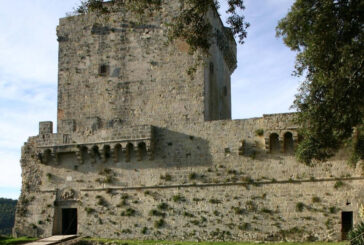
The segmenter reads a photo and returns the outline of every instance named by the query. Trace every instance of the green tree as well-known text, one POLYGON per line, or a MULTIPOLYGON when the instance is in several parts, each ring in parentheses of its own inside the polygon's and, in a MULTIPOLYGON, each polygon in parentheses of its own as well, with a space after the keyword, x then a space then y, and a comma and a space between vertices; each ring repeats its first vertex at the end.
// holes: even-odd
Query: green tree
POLYGON ((363 141, 364 87, 363 72, 364 65, 364 0, 296 0, 286 17, 281 20, 277 27, 277 36, 282 37, 286 45, 297 52, 295 72, 294 74, 305 78, 296 97, 293 107, 298 111, 298 121, 302 126, 302 132, 303 140, 297 150, 297 158, 306 163, 310 163, 312 159, 324 160, 333 155, 336 150, 352 137, 354 128, 357 128, 356 136, 353 142, 353 146, 359 156, 363 159, 363 141))
MULTIPOLYGON (((189 44, 191 53, 199 49, 207 53, 211 44, 210 41, 213 34, 212 26, 205 17, 210 7, 219 9, 219 1, 215 0, 178 0, 181 4, 181 9, 177 15, 173 17, 172 21, 168 24, 170 27, 169 36, 171 40, 180 38, 184 40, 189 44)), ((113 8, 107 7, 103 4, 104 0, 82 0, 80 5, 75 11, 76 14, 84 14, 90 12, 95 12, 102 15, 118 10, 118 8, 125 8, 139 15, 150 14, 160 9, 163 0, 112 0, 107 2, 112 3, 113 8)), ((239 43, 243 44, 247 34, 246 30, 249 26, 241 12, 245 8, 242 0, 226 0, 229 7, 227 11, 226 11, 229 16, 227 22, 233 34, 237 36, 239 40, 239 43)))
POLYGON ((15 213, 16 205, 17 201, 15 200, 0 198, 0 235, 7 235, 11 234, 11 230, 14 224, 15 213))

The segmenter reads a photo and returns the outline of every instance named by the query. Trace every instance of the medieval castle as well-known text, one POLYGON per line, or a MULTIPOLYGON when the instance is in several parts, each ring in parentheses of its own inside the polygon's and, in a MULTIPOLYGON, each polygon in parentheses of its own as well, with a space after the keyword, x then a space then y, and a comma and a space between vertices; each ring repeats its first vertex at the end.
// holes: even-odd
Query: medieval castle
POLYGON ((167 29, 162 20, 170 18, 178 9, 178 1, 170 1, 169 5, 163 5, 157 15, 147 17, 141 22, 127 11, 112 13, 107 19, 91 14, 61 18, 57 31, 59 46, 58 109, 57 133, 53 132, 53 122, 39 122, 39 135, 29 138, 22 148, 22 191, 17 208, 14 235, 44 237, 56 234, 78 234, 83 236, 132 239, 206 240, 344 240, 348 230, 359 220, 358 210, 364 199, 362 170, 349 167, 344 154, 339 154, 328 161, 308 166, 296 161, 293 153, 299 140, 296 126, 292 121, 294 114, 275 114, 251 119, 231 120, 230 76, 236 67, 236 44, 229 29, 224 27, 216 11, 211 10, 207 16, 214 29, 215 36, 208 56, 198 65, 193 80, 185 71, 198 57, 188 54, 188 45, 181 40, 167 45, 167 29))

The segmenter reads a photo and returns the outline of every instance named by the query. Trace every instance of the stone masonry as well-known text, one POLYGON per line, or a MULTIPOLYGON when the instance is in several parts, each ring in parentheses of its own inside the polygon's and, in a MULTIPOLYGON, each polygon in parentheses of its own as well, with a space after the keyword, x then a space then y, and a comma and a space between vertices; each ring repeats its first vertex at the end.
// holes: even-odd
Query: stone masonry
POLYGON ((362 169, 347 166, 345 152, 340 152, 328 161, 307 166, 296 161, 293 153, 300 139, 291 113, 268 115, 259 118, 231 120, 230 76, 236 67, 236 44, 229 29, 224 27, 216 11, 212 9, 207 16, 213 27, 214 34, 209 56, 188 54, 188 45, 180 40, 167 44, 168 27, 163 23, 179 11, 179 1, 169 1, 155 15, 138 17, 125 10, 113 13, 108 18, 91 14, 61 18, 57 31, 59 47, 58 111, 57 133, 53 132, 53 122, 39 122, 39 135, 29 138, 22 148, 22 190, 18 204, 13 232, 15 236, 45 237, 54 235, 75 233, 84 236, 135 239, 205 240, 340 240, 346 237, 347 230, 359 221, 358 210, 364 199, 362 169), (185 72, 193 63, 198 66, 193 78, 185 72))

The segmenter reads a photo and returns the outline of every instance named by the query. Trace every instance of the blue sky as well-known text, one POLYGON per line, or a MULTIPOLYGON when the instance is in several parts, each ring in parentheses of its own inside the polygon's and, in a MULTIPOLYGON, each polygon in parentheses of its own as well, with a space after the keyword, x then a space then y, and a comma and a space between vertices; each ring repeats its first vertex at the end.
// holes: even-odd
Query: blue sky
MULTIPOLYGON (((58 45, 56 39, 56 28, 59 18, 65 16, 66 12, 70 12, 79 2, 79 0, 24 0, 10 1, 0 0, 0 69, 0 197, 18 198, 21 184, 20 149, 29 136, 37 135, 39 121, 56 121, 57 77, 57 63, 58 45)), ((292 103, 300 81, 291 75, 294 68, 295 54, 283 44, 283 40, 275 38, 275 27, 279 19, 285 16, 294 0, 245 0, 246 9, 245 14, 247 21, 251 24, 245 44, 238 47, 238 67, 232 77, 232 113, 233 119, 259 117, 263 114, 287 112, 292 103)))

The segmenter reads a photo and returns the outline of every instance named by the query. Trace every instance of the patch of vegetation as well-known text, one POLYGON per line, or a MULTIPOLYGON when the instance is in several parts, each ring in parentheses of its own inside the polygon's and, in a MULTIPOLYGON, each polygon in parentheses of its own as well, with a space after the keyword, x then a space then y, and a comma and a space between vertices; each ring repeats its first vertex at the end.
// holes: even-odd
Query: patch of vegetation
POLYGON ((296 205, 296 211, 298 212, 302 212, 304 210, 305 204, 301 202, 298 202, 296 205))
POLYGON ((250 229, 251 227, 250 223, 243 223, 243 224, 238 226, 238 229, 241 230, 245 231, 250 229))
POLYGON ((213 198, 209 200, 209 203, 213 204, 217 204, 221 203, 221 201, 217 199, 213 198))
POLYGON ((165 217, 166 215, 166 213, 160 211, 155 209, 151 209, 153 210, 150 210, 149 215, 152 216, 158 216, 165 217))
POLYGON ((2 236, 0 236, 0 244, 5 245, 7 245, 22 244, 34 241, 38 239, 39 238, 34 238, 24 237, 14 238, 2 236))
POLYGON ((229 171, 228 169, 228 174, 235 175, 236 175, 239 173, 235 170, 230 169, 229 171))
POLYGON ((246 208, 248 211, 255 212, 257 209, 257 205, 252 201, 250 200, 246 202, 246 208))
POLYGON ((158 209, 163 210, 167 210, 169 207, 170 206, 166 203, 163 202, 161 203, 157 206, 158 209))
POLYGON ((334 214, 338 212, 338 209, 336 207, 332 206, 330 207, 329 208, 329 212, 332 214, 334 214))
POLYGON ((240 215, 247 213, 246 212, 246 210, 242 208, 238 207, 232 207, 232 209, 233 209, 235 214, 240 215))
POLYGON ((171 181, 172 180, 172 176, 170 174, 166 173, 165 175, 161 175, 160 178, 161 179, 167 181, 171 181))
POLYGON ((101 206, 108 206, 108 204, 104 197, 103 197, 99 195, 96 196, 97 202, 97 204, 101 206))
POLYGON ((269 214, 273 214, 274 212, 271 210, 267 208, 262 208, 261 211, 263 213, 269 214))
POLYGON ((48 180, 51 180, 53 176, 51 173, 47 173, 46 176, 48 180))
POLYGON ((192 200, 195 202, 199 202, 203 200, 204 199, 194 197, 192 200))
POLYGON ((313 203, 317 203, 321 202, 321 199, 319 197, 315 196, 313 198, 312 196, 312 201, 313 203))
POLYGON ((183 216, 188 217, 194 217, 194 215, 193 214, 186 211, 184 211, 183 214, 183 216))
POLYGON ((189 178, 190 180, 194 180, 198 178, 198 174, 194 172, 193 172, 189 174, 189 178))
POLYGON ((343 181, 339 180, 335 182, 334 187, 336 189, 338 189, 344 186, 345 184, 343 181))
POLYGON ((158 229, 163 227, 165 224, 165 220, 162 218, 154 222, 154 227, 158 229))
POLYGON ((186 199, 183 195, 179 194, 175 195, 172 197, 173 198, 171 199, 175 202, 185 202, 186 200, 186 199))
POLYGON ((350 245, 363 245, 364 243, 364 236, 363 238, 364 230, 364 222, 360 222, 349 232, 348 237, 350 241, 350 245))
POLYGON ((95 209, 89 207, 85 207, 85 210, 88 215, 95 212, 95 209))
MULTIPOLYGON (((170 244, 179 245, 237 245, 255 245, 258 243, 254 242, 208 242, 203 241, 199 242, 187 241, 177 241, 171 242, 173 241, 147 240, 140 241, 136 240, 119 240, 115 239, 95 238, 85 238, 81 241, 86 241, 96 242, 101 245, 107 244, 120 245, 139 245, 143 244, 152 245, 172 245, 170 244)), ((347 242, 313 242, 315 243, 307 242, 303 243, 285 242, 279 242, 279 245, 347 245, 347 242)), ((219 235, 222 233, 230 234, 226 231, 221 231, 218 229, 209 233, 215 237, 219 237, 223 238, 224 235, 219 235)), ((291 230, 281 231, 287 234, 294 234, 295 231, 300 231, 297 227, 291 230)), ((264 243, 270 245, 276 245, 276 243, 264 243)), ((250 227, 249 223, 248 225, 242 225, 245 227, 250 227)))
POLYGON ((135 216, 136 212, 137 211, 132 208, 127 208, 126 210, 122 211, 120 215, 122 216, 126 216, 130 217, 131 216, 135 216))
POLYGON ((123 229, 121 232, 125 234, 130 234, 133 232, 129 229, 123 229))
MULTIPOLYGON (((15 215, 17 201, 16 200, 0 198, 0 234, 7 235, 11 234, 12 226, 13 228, 15 215)), ((18 212, 20 211, 19 209, 18 212)))
POLYGON ((255 131, 255 135, 258 136, 263 136, 264 134, 264 130, 262 129, 258 129, 255 131))
POLYGON ((147 227, 143 227, 143 229, 141 231, 142 234, 147 234, 148 232, 148 228, 147 227))

